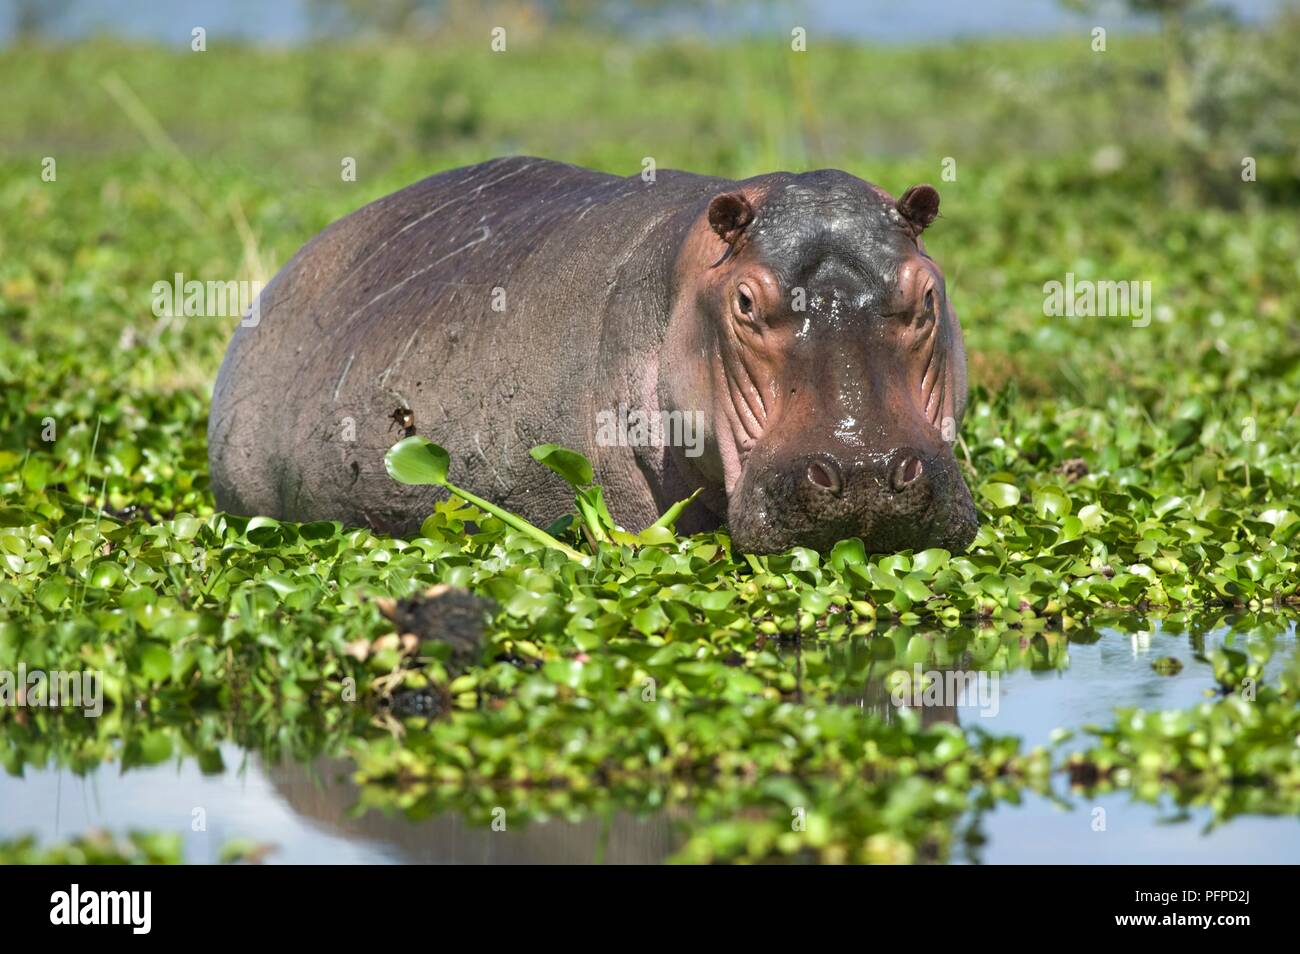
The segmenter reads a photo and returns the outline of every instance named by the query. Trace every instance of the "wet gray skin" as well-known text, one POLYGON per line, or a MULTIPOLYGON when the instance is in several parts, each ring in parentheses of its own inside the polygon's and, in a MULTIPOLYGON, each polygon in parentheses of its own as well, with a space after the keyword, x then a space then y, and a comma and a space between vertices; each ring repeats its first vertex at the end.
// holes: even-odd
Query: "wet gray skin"
POLYGON ((769 553, 800 544, 824 550, 841 538, 859 536, 873 552, 941 545, 959 551, 973 539, 976 514, 951 449, 967 390, 961 332, 937 266, 925 253, 919 234, 937 215, 938 193, 920 185, 896 201, 875 186, 841 172, 776 173, 738 182, 672 171, 622 178, 543 160, 515 156, 430 177, 336 222, 302 249, 262 292, 256 325, 237 329, 215 386, 208 434, 212 484, 219 508, 294 520, 332 519, 389 533, 414 534, 444 490, 395 484, 384 471, 383 454, 407 428, 449 449, 454 482, 543 526, 572 510, 572 491, 527 455, 532 445, 559 442, 589 456, 616 520, 635 531, 697 488, 703 492, 678 525, 686 533, 728 525, 737 549, 769 553), (689 415, 699 425, 693 439, 630 446, 602 436, 601 417, 622 408, 689 415))

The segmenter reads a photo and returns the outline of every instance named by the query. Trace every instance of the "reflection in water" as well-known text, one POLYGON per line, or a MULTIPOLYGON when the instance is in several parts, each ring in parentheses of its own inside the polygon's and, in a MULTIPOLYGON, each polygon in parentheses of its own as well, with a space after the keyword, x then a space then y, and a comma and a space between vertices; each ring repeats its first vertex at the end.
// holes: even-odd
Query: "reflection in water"
POLYGON ((1129 614, 1114 614, 1097 625, 1068 630, 1011 630, 990 626, 959 626, 939 631, 899 625, 864 637, 784 648, 783 657, 810 698, 820 693, 891 722, 900 717, 892 689, 900 673, 910 677, 918 664, 932 679, 958 673, 965 681, 986 674, 997 679, 985 688, 997 691, 997 700, 985 706, 986 696, 975 692, 912 708, 923 725, 946 723, 1021 737, 1028 747, 1048 744, 1053 729, 1107 723, 1117 707, 1134 706, 1146 709, 1186 709, 1205 701, 1216 684, 1211 669, 1201 657, 1214 648, 1268 643, 1274 650, 1264 676, 1273 681, 1284 668, 1294 664, 1297 648, 1295 622, 1283 614, 1218 613, 1160 620, 1129 614), (1183 664, 1178 676, 1158 673, 1151 663, 1166 656, 1183 664))
MULTIPOLYGON (((877 717, 893 723, 898 717, 899 707, 894 698, 894 691, 887 683, 884 675, 871 675, 858 691, 850 689, 837 694, 836 701, 845 704, 854 705, 877 717)), ((956 701, 944 697, 939 703, 927 703, 922 696, 920 705, 906 706, 918 715, 922 726, 944 723, 961 726, 956 701)), ((927 674, 935 673, 944 674, 950 671, 964 674, 969 671, 954 667, 950 669, 927 670, 927 674)))
MULTIPOLYGON (((318 744, 298 761, 259 757, 258 733, 211 748, 195 740, 227 738, 214 723, 186 729, 190 742, 175 751, 198 752, 143 766, 135 747, 95 740, 75 758, 74 740, 10 726, 1 738, 11 757, 22 754, 21 775, 0 775, 0 840, 31 832, 44 843, 101 827, 118 832, 140 829, 181 832, 191 861, 215 861, 222 842, 237 837, 279 845, 272 862, 657 863, 681 847, 688 819, 679 808, 637 814, 614 810, 527 824, 507 816, 504 832, 448 812, 425 820, 356 809, 361 797, 346 760, 317 753, 343 751, 339 744, 318 744), (208 819, 205 831, 190 827, 199 807, 208 819), (70 764, 87 769, 81 776, 62 766, 70 764)), ((866 639, 774 647, 783 670, 796 678, 795 696, 836 701, 862 709, 863 716, 895 721, 901 717, 891 687, 900 672, 998 673, 998 705, 985 707, 951 698, 915 709, 924 724, 945 723, 1021 737, 1028 746, 1046 744, 1054 728, 1107 723, 1116 706, 1185 710, 1206 699, 1215 677, 1201 655, 1228 644, 1241 649, 1265 639, 1275 648, 1266 678, 1296 662, 1295 627, 1252 618, 1212 620, 1214 626, 1126 617, 1103 629, 1029 633, 962 628, 936 632, 894 627, 866 639), (1162 656, 1178 659, 1185 667, 1175 676, 1161 675, 1151 663, 1162 656)), ((957 828, 989 839, 975 850, 958 847, 953 860, 1128 863, 1153 861, 1293 861, 1300 856, 1300 827, 1292 817, 1245 816, 1211 829, 1212 809, 1144 804, 1125 792, 1049 799, 1027 794, 1020 806, 1001 803, 995 809, 962 818, 957 828), (1095 806, 1107 808, 1108 830, 1099 834, 1090 825, 1095 806)), ((1070 745, 1087 745, 1082 735, 1070 745)))
POLYGON ((640 817, 624 812, 567 820, 512 826, 507 816, 504 831, 469 822, 458 815, 443 815, 417 822, 372 810, 358 817, 354 811, 361 793, 349 778, 350 762, 323 758, 309 765, 285 763, 264 770, 281 798, 300 816, 330 835, 350 840, 364 839, 377 844, 390 860, 404 863, 473 864, 573 864, 596 863, 621 864, 658 864, 679 846, 670 817, 663 813, 640 817))

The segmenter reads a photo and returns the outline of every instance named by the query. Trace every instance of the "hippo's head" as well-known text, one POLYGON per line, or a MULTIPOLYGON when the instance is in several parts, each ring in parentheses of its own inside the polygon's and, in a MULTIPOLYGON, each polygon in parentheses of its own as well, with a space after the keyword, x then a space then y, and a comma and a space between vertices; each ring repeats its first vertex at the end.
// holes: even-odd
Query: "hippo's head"
POLYGON ((881 189, 842 172, 830 171, 763 177, 713 197, 678 259, 679 285, 685 292, 674 309, 669 352, 679 362, 665 375, 677 408, 707 404, 709 454, 696 466, 726 487, 727 519, 735 547, 746 552, 778 552, 798 544, 825 551, 842 539, 859 536, 873 553, 938 546, 962 551, 976 535, 976 514, 952 448, 966 400, 966 369, 961 331, 939 267, 927 254, 919 236, 938 214, 939 196, 929 185, 913 186, 897 202, 881 189))

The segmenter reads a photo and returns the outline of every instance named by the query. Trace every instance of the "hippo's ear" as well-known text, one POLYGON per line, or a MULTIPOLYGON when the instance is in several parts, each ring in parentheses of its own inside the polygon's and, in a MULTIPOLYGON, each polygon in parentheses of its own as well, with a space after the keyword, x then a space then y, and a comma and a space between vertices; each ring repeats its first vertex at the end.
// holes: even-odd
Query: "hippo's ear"
POLYGON ((906 222, 917 235, 930 225, 938 215, 940 200, 937 190, 928 184, 921 184, 910 187, 897 202, 897 210, 906 222))
POLYGON ((730 246, 734 247, 746 228, 754 220, 754 209, 747 197, 741 192, 721 193, 712 199, 708 211, 708 220, 715 233, 730 246))

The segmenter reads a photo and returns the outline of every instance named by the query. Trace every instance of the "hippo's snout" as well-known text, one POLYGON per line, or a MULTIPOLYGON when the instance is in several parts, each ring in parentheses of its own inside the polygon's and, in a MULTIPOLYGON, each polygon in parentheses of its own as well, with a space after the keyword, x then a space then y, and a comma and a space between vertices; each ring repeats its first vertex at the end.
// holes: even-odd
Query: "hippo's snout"
POLYGON ((750 460, 728 510, 733 543, 740 551, 756 553, 781 552, 793 546, 805 546, 825 552, 842 539, 860 537, 870 553, 943 547, 955 552, 965 550, 978 530, 973 502, 950 449, 927 453, 914 447, 899 447, 887 453, 858 455, 818 452, 764 461, 750 460))
MULTIPOLYGON (((909 448, 897 450, 892 456, 888 467, 889 485, 895 493, 916 492, 925 474, 925 464, 920 454, 909 448)), ((837 496, 842 494, 844 486, 842 465, 828 454, 811 458, 805 474, 814 485, 824 491, 837 496)))

